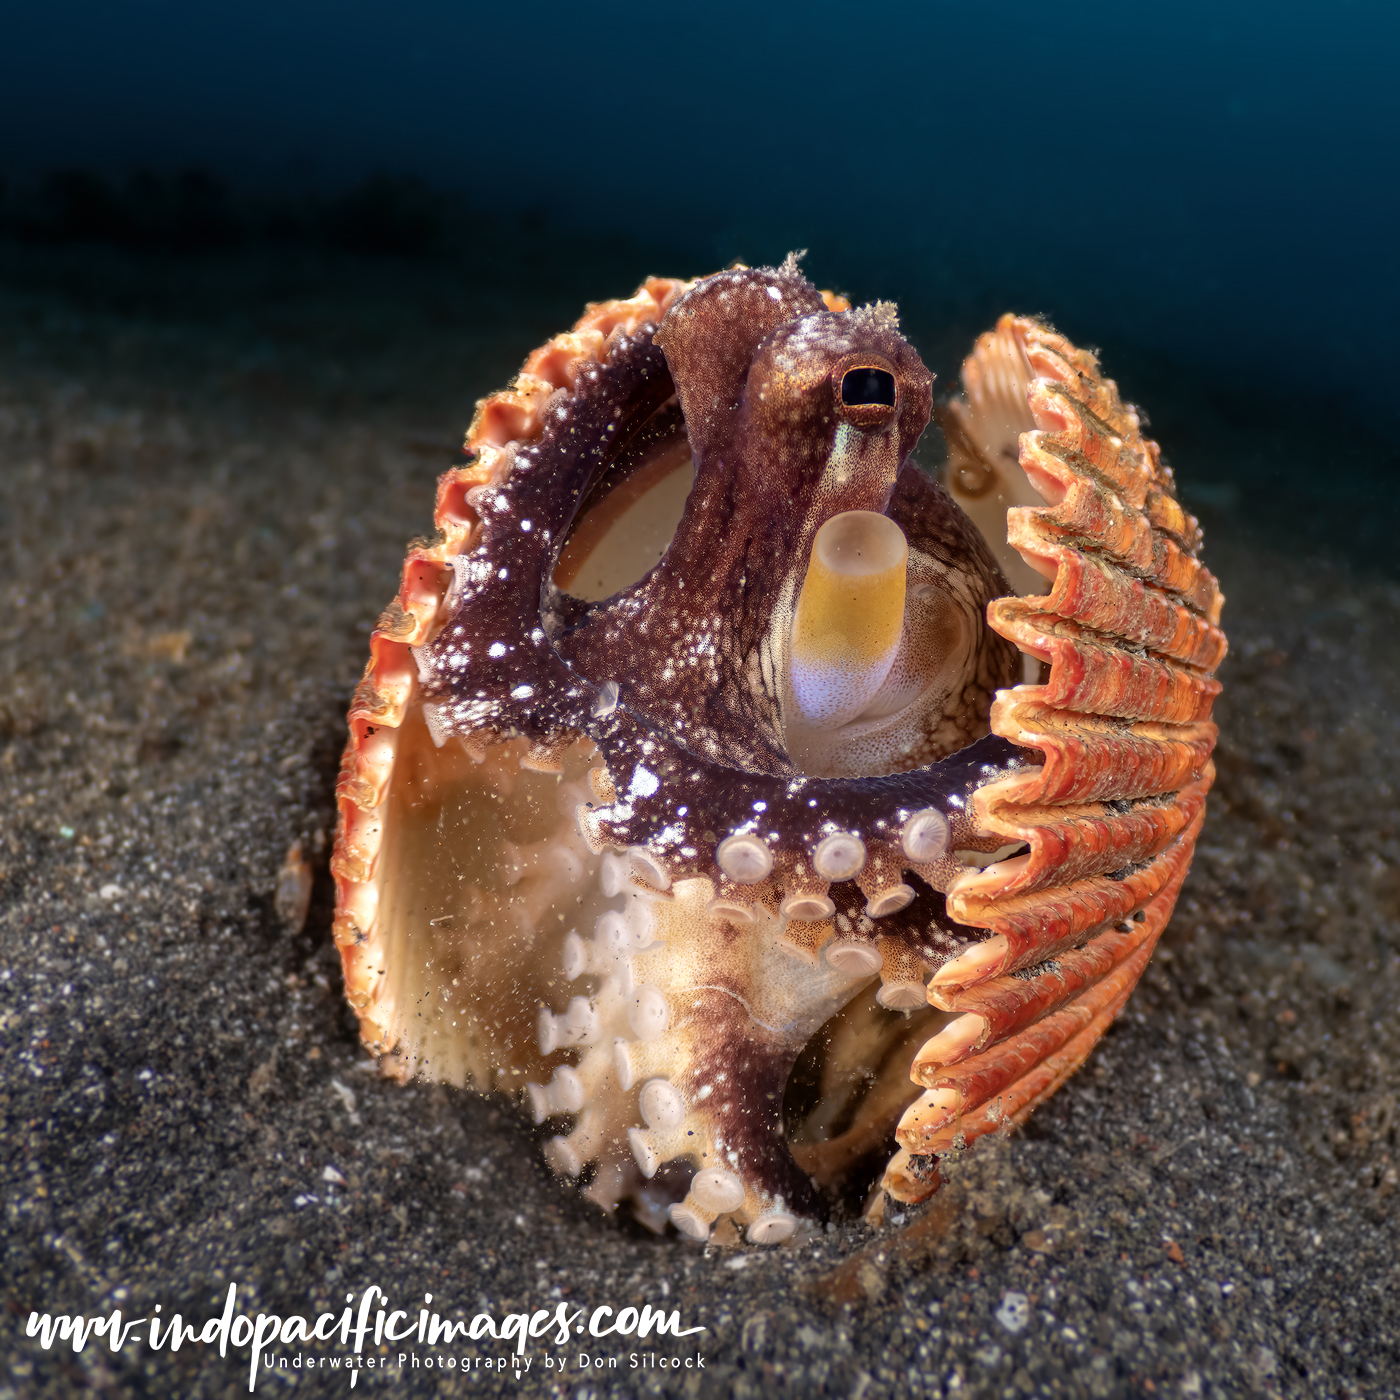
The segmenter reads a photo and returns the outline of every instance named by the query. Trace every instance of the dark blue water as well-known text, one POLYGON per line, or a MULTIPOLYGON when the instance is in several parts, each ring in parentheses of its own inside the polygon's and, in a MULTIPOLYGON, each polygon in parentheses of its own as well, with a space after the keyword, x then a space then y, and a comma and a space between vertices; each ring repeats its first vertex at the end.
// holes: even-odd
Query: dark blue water
POLYGON ((1045 313, 1075 339, 1100 346, 1128 393, 1150 398, 1154 427, 1181 461, 1192 458, 1206 508, 1261 493, 1292 520, 1335 548, 1375 551, 1394 473, 1392 333, 1399 311, 1400 11, 1386 4, 922 5, 485 6, 415 0, 390 7, 361 0, 120 5, 74 0, 10 9, 0 28, 0 166, 16 199, 54 169, 80 166, 118 180, 140 167, 164 176, 198 166, 236 189, 279 198, 330 197, 376 170, 418 177, 484 215, 482 238, 510 238, 511 218, 527 217, 582 300, 618 290, 590 279, 587 252, 570 262, 571 234, 588 230, 637 246, 648 270, 704 271, 736 257, 757 263, 806 246, 812 276, 860 296, 898 299, 915 342, 946 373, 970 332, 1008 307, 1045 313))

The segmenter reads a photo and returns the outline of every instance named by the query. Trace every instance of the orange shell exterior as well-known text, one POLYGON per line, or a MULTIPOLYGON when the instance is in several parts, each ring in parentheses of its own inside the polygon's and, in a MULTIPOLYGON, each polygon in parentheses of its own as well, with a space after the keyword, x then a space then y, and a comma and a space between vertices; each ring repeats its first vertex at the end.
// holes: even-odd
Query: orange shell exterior
POLYGON ((916 1055, 913 1076, 928 1092, 906 1112, 884 1186, 895 1199, 919 1200, 929 1193, 930 1175, 916 1163, 1024 1118, 1080 1064, 1127 999, 1171 915, 1203 822, 1218 729, 1209 716, 1220 687, 1213 674, 1227 652, 1219 622, 1223 600, 1215 579, 1195 557, 1200 531, 1177 504, 1156 443, 1143 439, 1138 418, 1090 356, 1032 319, 1004 317, 997 330, 1020 341, 1035 377, 1027 397, 1037 428, 1021 436, 1020 464, 1049 505, 1009 511, 1009 542, 1054 575, 1047 595, 999 599, 989 607, 994 629, 1050 666, 1046 683, 1001 692, 992 709, 993 732, 1044 754, 1042 767, 983 788, 974 797, 982 826, 1030 849, 1028 854, 957 880, 948 908, 961 922, 991 930, 1002 954, 967 986, 944 982, 938 1003, 953 1012, 981 1015, 988 1024, 972 1055, 955 1063, 916 1055), (958 1091, 962 1113, 945 1117, 940 1089, 958 1091), (1010 975, 1034 966, 1032 979, 1010 975))

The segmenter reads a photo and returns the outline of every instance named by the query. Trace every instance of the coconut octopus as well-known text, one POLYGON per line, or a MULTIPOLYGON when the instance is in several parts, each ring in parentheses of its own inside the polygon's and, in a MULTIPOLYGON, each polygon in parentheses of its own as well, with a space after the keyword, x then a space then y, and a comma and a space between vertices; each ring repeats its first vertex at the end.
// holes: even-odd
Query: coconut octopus
POLYGON ((392 1073, 515 1092, 549 1134, 546 1161, 599 1203, 700 1240, 782 1242, 846 1202, 920 1201, 937 1188, 939 1157, 1028 1114, 1080 1064, 1128 997, 1169 917, 1194 849, 1211 783, 1222 599, 1157 448, 1092 357, 1037 320, 1005 316, 963 365, 963 394, 936 408, 932 380, 887 303, 858 307, 810 285, 792 257, 778 269, 735 268, 692 282, 651 279, 630 299, 591 305, 576 327, 533 353, 510 388, 481 402, 466 443, 471 462, 439 479, 433 538, 413 543, 353 701, 338 797, 336 941, 365 1042, 392 1073), (943 486, 913 463, 913 449, 936 412, 949 444, 943 486))

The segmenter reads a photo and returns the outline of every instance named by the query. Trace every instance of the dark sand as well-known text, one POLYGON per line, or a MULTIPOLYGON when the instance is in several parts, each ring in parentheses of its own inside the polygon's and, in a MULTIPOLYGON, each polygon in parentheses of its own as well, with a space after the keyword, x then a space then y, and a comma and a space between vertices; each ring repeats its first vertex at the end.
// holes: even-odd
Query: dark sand
MULTIPOLYGON (((503 1100, 377 1079, 340 996, 325 863, 343 710, 408 537, 427 528, 435 474, 448 465, 475 396, 501 382, 542 334, 567 324, 583 297, 627 290, 631 276, 549 288, 493 274, 478 313, 468 283, 371 263, 247 255, 166 268, 93 253, 8 253, 0 286, 0 896, 5 1326, 0 1396, 246 1394, 246 1351, 222 1360, 207 1347, 43 1350, 22 1335, 29 1311, 216 1316, 231 1280, 248 1312, 317 1314, 372 1283, 412 1310, 426 1291, 453 1313, 668 1302, 706 1333, 655 1350, 704 1357, 705 1371, 627 1370, 634 1343, 588 1341, 621 1370, 546 1372, 539 1342, 526 1379, 422 1370, 359 1373, 363 1391, 642 1395, 980 1395, 1400 1395, 1396 1205, 1400 1082, 1399 586, 1311 562, 1307 536, 1262 538, 1209 461, 1175 453, 1187 499, 1203 511, 1231 638, 1212 814, 1172 928, 1129 1008, 1084 1070, 1019 1134, 975 1149, 908 1232, 847 1227, 799 1249, 704 1250, 609 1222, 544 1170, 532 1131, 503 1100), (271 907, 276 869, 293 837, 316 852, 317 886, 306 931, 287 937, 271 907)), ((346 1393, 343 1371, 265 1373, 259 1392, 346 1393)))

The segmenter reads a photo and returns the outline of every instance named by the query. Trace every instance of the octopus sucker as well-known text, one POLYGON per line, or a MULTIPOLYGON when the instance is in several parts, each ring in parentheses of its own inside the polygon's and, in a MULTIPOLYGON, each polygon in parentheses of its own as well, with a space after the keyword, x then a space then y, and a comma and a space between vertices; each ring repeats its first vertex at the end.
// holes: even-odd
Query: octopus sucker
POLYGON ((1167 922, 1194 850, 1211 782, 1221 597, 1159 451, 1093 358, 1037 320, 1007 316, 973 348, 958 393, 936 407, 933 382, 887 303, 858 308, 809 284, 792 257, 779 268, 736 268, 691 282, 650 278, 631 299, 592 304, 575 327, 532 354, 511 387, 480 402, 466 444, 470 462, 441 476, 431 537, 410 545, 398 593, 375 628, 338 784, 335 936, 364 1040, 388 1071, 514 1094, 545 1136, 545 1161, 600 1205, 691 1238, 779 1244, 855 1204, 921 1200, 938 1188, 938 1158, 1027 1115, 1080 1064, 1127 999, 1167 922), (942 484, 916 464, 913 451, 934 417, 949 443, 942 484))

